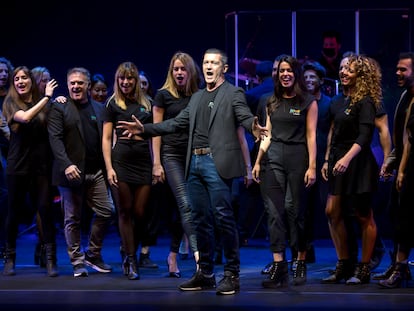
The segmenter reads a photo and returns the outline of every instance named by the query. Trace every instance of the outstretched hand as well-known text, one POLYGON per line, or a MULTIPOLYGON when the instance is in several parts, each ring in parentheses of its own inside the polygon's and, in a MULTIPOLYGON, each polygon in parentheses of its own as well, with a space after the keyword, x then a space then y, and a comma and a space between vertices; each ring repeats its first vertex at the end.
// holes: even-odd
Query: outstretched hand
POLYGON ((116 128, 125 130, 122 134, 130 138, 134 135, 142 134, 144 131, 144 127, 142 123, 138 120, 135 115, 132 115, 132 121, 118 121, 116 128))

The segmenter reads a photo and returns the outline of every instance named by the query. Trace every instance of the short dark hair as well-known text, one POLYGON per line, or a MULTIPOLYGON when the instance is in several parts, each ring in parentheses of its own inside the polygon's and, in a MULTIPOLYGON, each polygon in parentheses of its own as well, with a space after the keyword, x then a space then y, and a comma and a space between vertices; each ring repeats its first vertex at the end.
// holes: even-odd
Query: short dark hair
POLYGON ((410 52, 410 51, 408 52, 401 52, 399 55, 399 60, 404 59, 411 59, 412 61, 412 69, 414 69, 414 52, 410 52))
POLYGON ((302 69, 303 71, 310 70, 314 70, 320 79, 324 79, 326 76, 326 70, 324 66, 322 66, 319 62, 315 61, 307 61, 302 65, 302 69))

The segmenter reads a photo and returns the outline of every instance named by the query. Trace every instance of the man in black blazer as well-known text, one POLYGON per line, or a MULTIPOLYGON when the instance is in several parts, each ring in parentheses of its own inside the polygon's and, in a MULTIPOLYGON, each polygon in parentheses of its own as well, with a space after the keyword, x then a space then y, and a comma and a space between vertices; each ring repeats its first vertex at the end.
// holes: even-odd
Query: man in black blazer
POLYGON ((104 105, 90 100, 88 94, 90 86, 90 72, 83 67, 76 67, 69 70, 67 74, 67 82, 69 97, 62 103, 55 101, 52 106, 49 116, 48 125, 50 143, 54 154, 54 158, 52 181, 54 185, 58 186, 64 211, 64 229, 68 255, 73 266, 74 277, 89 276, 85 264, 100 272, 105 273, 111 272, 112 268, 103 261, 101 251, 104 237, 113 215, 113 206, 108 193, 101 145, 102 139, 102 123, 101 115, 104 105), (88 250, 84 252, 81 243, 81 232, 82 206, 85 202, 95 212, 88 243, 88 250))
POLYGON ((237 134, 237 128, 240 124, 251 133, 254 127, 256 138, 261 129, 246 103, 244 90, 227 82, 224 75, 228 68, 227 57, 223 51, 216 49, 208 49, 204 55, 202 66, 206 87, 193 95, 187 107, 176 117, 160 123, 142 125, 137 119, 133 117, 134 122, 120 122, 118 126, 125 129, 131 135, 141 134, 146 137, 163 135, 184 128, 189 129, 189 138, 186 162, 186 175, 192 207, 192 213, 197 235, 197 242, 200 258, 198 262, 199 268, 191 279, 181 284, 179 288, 184 291, 191 291, 215 288, 216 284, 214 272, 214 228, 216 223, 220 231, 226 261, 224 267, 224 277, 217 286, 216 293, 220 295, 230 295, 239 291, 240 254, 237 228, 231 202, 231 187, 233 178, 246 175, 246 167, 243 160, 241 149, 237 134))

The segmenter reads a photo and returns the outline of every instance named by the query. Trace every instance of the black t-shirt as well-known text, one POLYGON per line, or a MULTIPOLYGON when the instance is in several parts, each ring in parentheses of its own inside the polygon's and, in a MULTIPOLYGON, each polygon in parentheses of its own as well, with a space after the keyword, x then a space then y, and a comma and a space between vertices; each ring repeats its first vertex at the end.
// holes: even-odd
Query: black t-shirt
MULTIPOLYGON (((189 96, 181 96, 178 98, 172 96, 170 92, 164 89, 158 91, 155 97, 152 105, 164 109, 164 120, 173 118, 177 115, 188 105, 190 98, 189 96)), ((164 148, 168 147, 168 150, 174 149, 175 150, 183 151, 185 155, 188 143, 188 129, 185 130, 179 131, 161 136, 162 142, 162 147, 164 148)))
POLYGON ((196 121, 195 126, 193 143, 192 148, 209 147, 208 134, 208 128, 211 111, 214 107, 215 103, 214 102, 216 96, 219 88, 218 88, 211 92, 210 92, 205 89, 200 99, 201 103, 199 104, 198 109, 196 116, 196 121))
POLYGON ((83 104, 76 103, 78 108, 82 126, 85 141, 86 151, 86 157, 85 174, 91 174, 96 173, 99 169, 103 167, 103 158, 101 148, 101 140, 98 129, 97 117, 93 108, 90 102, 83 104))
MULTIPOLYGON (((7 164, 6 168, 7 174, 18 175, 30 174, 49 175, 51 170, 52 156, 52 152, 50 146, 46 120, 48 119, 45 115, 38 114, 29 123, 19 123, 17 130, 10 131, 10 145, 7 157, 7 164)), ((27 105, 25 111, 33 107, 33 102, 27 105)), ((9 125, 10 129, 14 122, 13 119, 9 125)))

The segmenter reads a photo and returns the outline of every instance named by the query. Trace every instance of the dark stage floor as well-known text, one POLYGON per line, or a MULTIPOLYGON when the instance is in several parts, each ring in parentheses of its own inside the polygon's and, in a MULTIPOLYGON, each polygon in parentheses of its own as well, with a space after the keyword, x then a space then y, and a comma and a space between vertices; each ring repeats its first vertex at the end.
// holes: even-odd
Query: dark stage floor
MULTIPOLYGON (((327 275, 329 269, 333 268, 336 261, 334 249, 330 240, 316 240, 316 263, 308 265, 308 283, 303 286, 294 286, 281 290, 269 290, 261 287, 261 270, 271 257, 265 239, 251 239, 248 246, 241 248, 241 292, 231 296, 216 296, 215 291, 187 292, 180 292, 177 288, 182 281, 190 277, 194 271, 194 263, 190 260, 181 260, 179 264, 183 277, 176 279, 167 277, 166 257, 168 253, 168 237, 160 237, 158 244, 151 249, 151 258, 159 264, 159 269, 141 269, 141 280, 129 281, 121 272, 119 249, 119 236, 115 233, 111 233, 106 240, 103 254, 105 261, 114 266, 114 272, 107 274, 101 274, 90 269, 88 278, 74 279, 65 249, 63 235, 59 235, 58 262, 60 274, 57 278, 50 278, 45 275, 45 270, 33 264, 33 253, 37 237, 31 232, 19 236, 17 256, 16 276, 8 277, 0 275, 0 310, 55 310, 59 311, 70 310, 98 310, 102 311, 113 310, 118 311, 141 310, 217 310, 374 310, 414 310, 414 281, 410 281, 407 288, 388 290, 380 289, 375 281, 365 285, 353 286, 342 284, 330 285, 320 284, 320 279, 327 275)), ((377 271, 383 270, 388 266, 390 258, 386 255, 377 271)), ((222 266, 216 266, 216 280, 221 278, 223 273, 222 266)))

